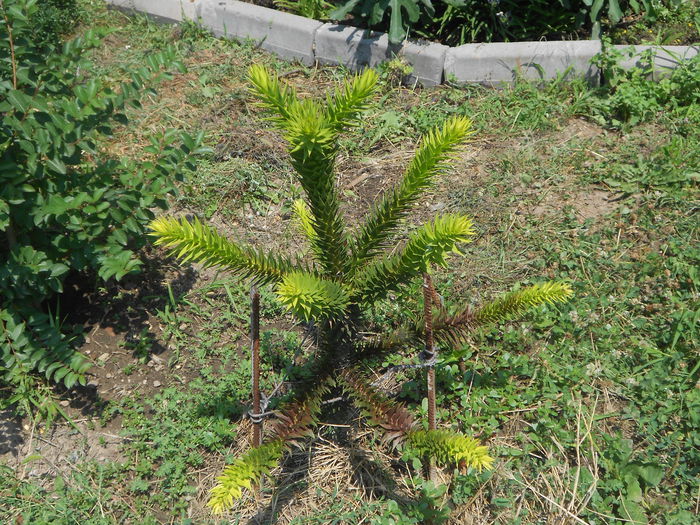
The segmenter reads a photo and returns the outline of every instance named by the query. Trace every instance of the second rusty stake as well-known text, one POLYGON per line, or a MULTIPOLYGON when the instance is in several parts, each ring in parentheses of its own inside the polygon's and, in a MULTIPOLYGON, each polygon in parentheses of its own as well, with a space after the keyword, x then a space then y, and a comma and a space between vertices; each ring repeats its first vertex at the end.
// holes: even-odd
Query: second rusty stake
MULTIPOLYGON (((436 356, 436 348, 434 342, 432 316, 432 306, 434 299, 435 292, 433 288, 431 279, 428 273, 423 273, 423 280, 424 315, 425 327, 425 346, 423 354, 423 358, 429 365, 427 369, 427 390, 428 412, 428 422, 429 430, 436 430, 436 409, 435 374, 434 363, 436 356)), ((431 460, 428 467, 429 480, 436 482, 436 474, 433 460, 431 460)))
POLYGON ((259 330, 260 316, 260 296, 256 286, 252 285, 250 294, 251 298, 251 345, 252 367, 252 383, 253 405, 252 409, 253 435, 253 447, 260 447, 262 439, 262 423, 261 404, 260 387, 259 383, 260 377, 260 334, 259 330))

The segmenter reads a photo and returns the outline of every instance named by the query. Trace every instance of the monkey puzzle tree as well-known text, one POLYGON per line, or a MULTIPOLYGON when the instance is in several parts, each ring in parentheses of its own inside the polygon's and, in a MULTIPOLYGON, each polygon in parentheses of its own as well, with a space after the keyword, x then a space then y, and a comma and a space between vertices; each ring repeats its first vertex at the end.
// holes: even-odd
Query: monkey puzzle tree
MULTIPOLYGON (((322 405, 323 397, 333 385, 339 385, 362 410, 368 421, 384 430, 389 443, 405 446, 440 463, 458 463, 478 469, 490 468, 493 459, 475 439, 445 430, 422 430, 403 406, 378 393, 359 369, 363 362, 420 342, 422 335, 421 323, 390 331, 383 336, 365 337, 367 322, 362 313, 369 307, 422 275, 432 264, 445 265, 447 256, 475 235, 470 218, 452 213, 440 216, 414 230, 400 248, 388 254, 387 246, 395 247, 399 222, 443 170, 471 132, 468 118, 454 117, 424 136, 400 183, 377 202, 360 228, 350 233, 343 218, 334 171, 340 132, 357 122, 376 86, 377 76, 371 69, 352 79, 321 103, 310 99, 299 99, 293 88, 283 84, 261 66, 251 66, 249 73, 252 90, 270 115, 270 120, 284 133, 292 165, 306 197, 295 202, 293 208, 313 254, 313 262, 276 252, 266 252, 229 240, 199 221, 161 217, 150 224, 157 243, 170 249, 177 257, 227 269, 262 285, 272 285, 280 302, 302 320, 316 323, 316 351, 309 366, 314 370, 308 383, 297 389, 295 399, 279 409, 262 443, 225 468, 213 490, 209 504, 216 513, 230 507, 234 499, 272 469, 295 442, 310 434, 322 405)), ((566 300, 572 294, 567 284, 550 282, 508 294, 478 309, 463 308, 451 313, 442 309, 432 321, 435 340, 452 343, 479 325, 512 317, 535 305, 566 300)))

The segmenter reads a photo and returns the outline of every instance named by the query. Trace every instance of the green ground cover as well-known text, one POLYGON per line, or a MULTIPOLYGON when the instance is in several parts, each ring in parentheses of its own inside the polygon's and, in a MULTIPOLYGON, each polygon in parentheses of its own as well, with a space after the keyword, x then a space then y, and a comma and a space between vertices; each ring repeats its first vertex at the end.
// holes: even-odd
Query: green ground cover
MULTIPOLYGON (((420 134, 454 114, 472 118, 476 134, 453 168, 439 183, 405 227, 438 210, 472 214, 479 238, 464 248, 465 258, 453 258, 451 272, 435 272, 438 292, 471 303, 542 278, 567 280, 576 292, 570 303, 533 312, 521 329, 505 324, 479 333, 463 348, 442 349, 438 371, 440 425, 474 435, 488 444, 496 462, 494 471, 481 473, 444 472, 441 487, 422 482, 420 467, 379 445, 362 425, 346 427, 343 407, 330 404, 313 445, 292 455, 282 469, 266 480, 258 496, 248 495, 221 523, 580 523, 697 523, 700 501, 700 417, 698 183, 700 176, 700 62, 693 63, 665 83, 651 84, 638 73, 616 75, 606 89, 556 81, 537 86, 523 82, 502 90, 445 86, 427 91, 394 86, 391 69, 382 70, 383 86, 362 124, 343 139, 338 170, 349 223, 357 223, 377 194, 393 184, 410 158, 420 134)), ((216 523, 203 505, 221 467, 246 448, 251 426, 242 416, 250 400, 247 284, 218 273, 196 270, 189 286, 180 285, 185 271, 153 251, 140 278, 96 292, 105 313, 126 302, 133 311, 145 311, 151 326, 113 346, 124 353, 117 369, 91 354, 100 403, 86 415, 70 410, 72 419, 89 419, 76 430, 62 424, 64 438, 114 452, 100 459, 56 458, 42 471, 43 457, 31 449, 43 439, 56 442, 51 430, 28 420, 22 457, 0 459, 0 522, 33 524, 216 523), (158 389, 120 388, 122 379, 152 382, 157 377, 158 389)), ((188 24, 178 29, 108 11, 88 1, 84 24, 116 27, 92 57, 95 73, 119 82, 122 64, 139 65, 152 51, 172 45, 189 71, 159 85, 158 94, 130 115, 131 125, 100 146, 105 154, 140 157, 149 135, 168 127, 205 132, 208 152, 172 202, 177 213, 197 215, 237 238, 268 246, 296 246, 289 206, 296 196, 282 140, 262 118, 246 89, 245 75, 249 65, 263 62, 304 94, 320 95, 349 73, 338 68, 307 68, 284 62, 249 45, 212 39, 188 24)), ((304 330, 263 292, 263 391, 273 396, 271 408, 284 398, 286 384, 305 372, 296 365, 312 345, 304 330)), ((419 416, 425 413, 425 387, 421 372, 404 370, 388 378, 385 387, 419 416)), ((418 283, 373 313, 378 325, 395 323, 422 308, 418 283)), ((413 360, 409 355, 378 365, 377 370, 413 360)), ((72 403, 76 393, 56 392, 72 403)))

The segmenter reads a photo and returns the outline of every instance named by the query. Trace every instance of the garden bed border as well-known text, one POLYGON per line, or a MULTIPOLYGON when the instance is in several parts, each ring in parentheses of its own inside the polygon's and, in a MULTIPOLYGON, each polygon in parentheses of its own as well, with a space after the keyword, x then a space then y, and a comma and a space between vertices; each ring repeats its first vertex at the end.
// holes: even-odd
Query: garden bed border
MULTIPOLYGON (((307 65, 319 64, 340 65, 355 71, 367 66, 374 67, 395 57, 402 57, 414 69, 408 77, 409 82, 429 87, 445 83, 475 83, 493 86, 512 83, 519 77, 534 80, 546 80, 562 77, 582 76, 592 85, 600 84, 601 72, 591 59, 602 50, 599 40, 573 41, 551 41, 471 44, 454 47, 423 41, 408 41, 399 45, 390 44, 387 34, 339 24, 327 23, 235 0, 106 0, 108 4, 122 10, 140 12, 165 23, 177 23, 189 19, 218 36, 241 40, 252 39, 261 48, 288 59, 298 60, 307 65)), ((622 51, 633 47, 632 55, 620 64, 626 68, 633 68, 646 50, 654 50, 654 78, 658 79, 681 62, 698 54, 700 45, 688 46, 613 46, 622 51)))

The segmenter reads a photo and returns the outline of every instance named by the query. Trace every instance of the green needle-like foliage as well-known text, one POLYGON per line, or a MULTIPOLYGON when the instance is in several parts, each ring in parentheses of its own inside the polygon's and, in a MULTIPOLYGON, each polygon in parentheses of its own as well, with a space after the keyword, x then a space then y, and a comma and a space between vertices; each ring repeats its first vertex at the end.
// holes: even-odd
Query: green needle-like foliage
POLYGON ((317 416, 320 411, 323 396, 328 392, 330 379, 326 377, 319 380, 315 386, 298 399, 287 404, 277 415, 271 426, 270 438, 262 445, 249 451, 224 469, 222 475, 217 478, 218 483, 212 490, 208 505, 214 513, 219 514, 232 506, 234 501, 242 496, 242 490, 260 482, 261 478, 277 466, 284 455, 299 439, 313 434, 311 428, 317 424, 317 416))
POLYGON ((478 309, 474 314, 474 318, 477 323, 483 323, 503 321, 522 314, 527 310, 545 303, 549 304, 566 301, 573 296, 573 291, 567 283, 550 281, 508 293, 478 309))
POLYGON ((443 216, 436 217, 432 223, 425 224, 413 233, 403 249, 397 254, 378 260, 358 273, 355 279, 355 286, 358 291, 358 296, 364 301, 370 303, 384 297, 389 291, 394 290, 429 269, 431 264, 445 265, 447 255, 451 252, 459 254, 456 244, 468 242, 474 234, 472 221, 464 216, 448 214, 443 216))
POLYGON ((307 110, 298 119, 298 126, 288 133, 286 138, 291 143, 290 155, 293 167, 297 173, 299 181, 307 196, 307 201, 313 218, 312 222, 315 232, 312 242, 320 263, 327 275, 334 276, 344 272, 348 258, 345 224, 340 208, 340 203, 337 193, 335 177, 333 173, 337 147, 333 131, 329 123, 320 121, 320 116, 305 104, 301 107, 307 110))
POLYGON ((236 499, 241 498, 243 488, 251 488, 252 484, 257 482, 277 466, 284 453, 286 446, 284 440, 277 439, 250 450, 244 455, 225 468, 221 476, 217 478, 218 484, 211 490, 211 498, 207 504, 214 513, 218 514, 231 507, 236 499))
POLYGON ((313 223, 313 217, 309 208, 305 201, 302 199, 296 199, 292 204, 292 210, 300 228, 312 245, 315 245, 317 237, 313 223))
MULTIPOLYGON (((459 254, 458 245, 471 241, 475 233, 470 217, 447 213, 417 227, 392 255, 387 249, 406 213, 445 168, 470 133, 470 121, 462 117, 453 118, 425 135, 400 184, 382 197, 356 232, 349 232, 343 219, 334 169, 340 132, 358 122, 360 113, 367 108, 378 78, 370 69, 350 80, 322 102, 298 98, 296 92, 260 66, 250 67, 251 89, 287 141, 290 159, 305 197, 293 203, 292 209, 302 232, 310 244, 312 261, 303 266, 284 256, 266 254, 228 240, 198 220, 162 218, 150 224, 157 242, 180 258, 223 267, 262 283, 274 284, 278 300, 303 322, 313 321, 317 350, 310 364, 314 376, 296 387, 305 393, 278 410, 273 421, 265 425, 267 435, 261 447, 251 451, 227 467, 213 491, 209 505, 216 513, 227 509, 243 490, 260 481, 281 459, 290 446, 311 435, 333 377, 371 423, 382 430, 388 443, 406 446, 421 455, 431 457, 444 464, 463 464, 477 469, 490 468, 492 460, 476 440, 444 430, 421 431, 409 409, 379 393, 359 370, 373 358, 402 349, 422 346, 423 325, 397 327, 378 336, 366 337, 367 330, 375 330, 362 313, 369 306, 438 265, 445 266, 450 252, 459 254)), ((565 301, 571 294, 569 286, 559 283, 548 283, 513 292, 477 310, 467 308, 452 314, 441 308, 432 323, 436 342, 455 341, 480 324, 510 318, 540 303, 565 301)))
POLYGON ((281 83, 276 75, 270 75, 266 69, 260 65, 254 65, 250 67, 248 76, 251 83, 251 91, 261 99, 261 106, 268 110, 272 115, 269 120, 276 122, 278 126, 282 126, 289 117, 289 110, 297 101, 297 96, 295 90, 291 87, 281 83))
POLYGON ((429 132, 423 139, 400 184, 381 199, 363 227, 357 240, 353 261, 353 267, 358 268, 382 250, 385 244, 395 230, 399 221, 439 174, 449 166, 449 161, 470 133, 471 121, 464 117, 454 117, 447 121, 444 125, 429 132))
MULTIPOLYGON (((574 294, 569 284, 563 282, 549 281, 508 293, 479 308, 463 307, 454 313, 438 312, 433 321, 433 327, 434 335, 437 340, 446 344, 456 344, 463 341, 474 329, 491 323, 512 320, 524 314, 528 311, 543 304, 551 304, 566 301, 574 294)), ((415 327, 416 337, 420 337, 424 321, 419 317, 415 327)))
POLYGON ((481 446, 477 440, 448 430, 436 429, 438 430, 415 430, 408 433, 406 442, 406 446, 417 454, 435 459, 439 463, 443 465, 456 464, 462 464, 480 471, 492 468, 493 458, 489 457, 487 447, 481 446))
POLYGON ((168 217, 160 217, 151 222, 152 236, 156 237, 155 244, 168 248, 172 254, 185 261, 191 260, 209 266, 221 266, 238 273, 245 277, 251 277, 260 283, 278 282, 288 273, 298 269, 290 261, 274 254, 266 255, 250 247, 238 245, 219 234, 213 229, 194 218, 191 222, 184 218, 179 220, 168 217))
POLYGON ((261 100, 261 105, 273 114, 271 119, 285 134, 293 167, 297 173, 299 181, 307 196, 308 204, 313 219, 310 223, 314 229, 314 235, 309 236, 319 263, 328 276, 334 276, 346 272, 349 260, 345 224, 341 213, 334 172, 338 133, 353 122, 366 106, 368 98, 376 88, 377 76, 374 71, 368 70, 345 85, 325 107, 319 103, 309 99, 299 100, 293 90, 281 84, 276 76, 272 76, 261 66, 252 66, 249 75, 254 91, 261 100))
POLYGON ((328 319, 341 317, 348 307, 350 294, 338 283, 316 277, 307 273, 295 272, 285 275, 276 290, 280 302, 299 317, 307 321, 314 319, 328 319))
POLYGON ((359 114, 367 109, 369 104, 369 98, 375 90, 378 78, 375 70, 367 69, 360 75, 354 77, 351 82, 347 83, 342 87, 336 91, 334 97, 327 101, 327 111, 329 118, 334 124, 336 130, 341 132, 343 128, 356 124, 359 114))

